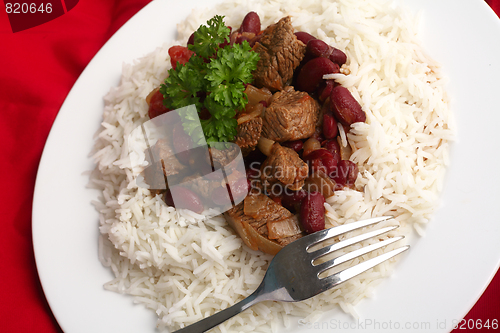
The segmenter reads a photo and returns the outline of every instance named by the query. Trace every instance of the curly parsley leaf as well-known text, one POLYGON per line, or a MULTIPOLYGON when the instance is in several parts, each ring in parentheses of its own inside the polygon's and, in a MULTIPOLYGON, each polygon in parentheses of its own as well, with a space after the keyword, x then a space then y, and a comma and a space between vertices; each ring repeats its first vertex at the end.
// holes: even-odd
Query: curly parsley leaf
POLYGON ((252 74, 259 59, 258 53, 252 51, 250 45, 245 41, 241 44, 227 45, 220 47, 229 41, 229 29, 224 25, 223 16, 216 16, 207 22, 208 26, 202 25, 194 34, 194 45, 190 45, 189 49, 195 52, 185 65, 178 64, 176 69, 171 69, 165 83, 160 87, 160 91, 164 96, 164 102, 167 107, 173 110, 194 104, 199 112, 204 108, 208 110, 211 116, 208 120, 198 120, 197 115, 190 111, 181 110, 179 114, 183 122, 183 128, 193 139, 197 144, 203 144, 204 138, 207 143, 232 141, 237 133, 237 121, 235 117, 238 110, 243 110, 248 101, 244 92, 246 83, 250 83, 253 79, 252 74), (205 96, 203 100, 200 96, 205 96))
POLYGON ((204 143, 205 138, 203 130, 200 126, 200 120, 198 115, 197 108, 193 105, 192 105, 176 110, 176 111, 182 119, 182 123, 184 131, 192 138, 193 142, 197 143, 201 145, 204 143))
POLYGON ((198 56, 207 59, 215 54, 220 44, 224 42, 229 42, 229 37, 230 31, 228 27, 226 27, 223 21, 224 16, 216 15, 211 19, 207 22, 208 26, 203 25, 202 24, 194 34, 194 44, 187 47, 198 56))
POLYGON ((210 91, 215 95, 213 98, 223 105, 241 109, 244 108, 247 102, 245 94, 243 92, 245 88, 244 84, 253 81, 252 72, 256 69, 256 65, 259 59, 259 55, 255 52, 251 52, 251 48, 248 42, 245 41, 241 44, 229 45, 217 51, 217 58, 213 59, 208 65, 207 73, 205 78, 210 81, 210 91))
POLYGON ((189 62, 182 66, 178 65, 175 69, 171 69, 168 76, 165 81, 165 84, 160 86, 160 92, 165 96, 171 97, 164 99, 166 106, 170 109, 175 109, 194 104, 198 107, 202 105, 198 96, 197 95, 198 92, 203 90, 203 81, 204 73, 201 72, 189 62))
POLYGON ((216 119, 213 117, 207 120, 202 120, 201 122, 203 128, 207 143, 226 142, 231 142, 236 134, 237 120, 233 118, 226 118, 216 119))

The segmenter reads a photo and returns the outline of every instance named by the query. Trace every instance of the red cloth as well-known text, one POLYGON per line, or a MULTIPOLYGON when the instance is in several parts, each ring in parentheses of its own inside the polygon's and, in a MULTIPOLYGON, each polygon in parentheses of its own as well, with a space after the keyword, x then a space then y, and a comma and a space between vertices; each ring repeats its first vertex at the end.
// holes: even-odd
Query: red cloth
MULTIPOLYGON (((31 232, 31 212, 34 184, 39 162, 47 136, 58 111, 71 88, 80 74, 95 54, 114 32, 150 0, 80 0, 75 7, 62 16, 39 26, 15 33, 11 29, 7 16, 4 12, 0 13, 0 39, 1 43, 0 60, 2 67, 0 74, 0 154, 2 161, 0 168, 4 186, 0 194, 2 206, 2 231, 0 235, 1 286, 0 291, 0 332, 52 333, 61 331, 51 313, 42 291, 35 265, 31 232)), ((465 319, 500 319, 500 272, 495 278, 481 298, 465 319)), ((489 0, 490 5, 500 14, 500 0, 489 0)))

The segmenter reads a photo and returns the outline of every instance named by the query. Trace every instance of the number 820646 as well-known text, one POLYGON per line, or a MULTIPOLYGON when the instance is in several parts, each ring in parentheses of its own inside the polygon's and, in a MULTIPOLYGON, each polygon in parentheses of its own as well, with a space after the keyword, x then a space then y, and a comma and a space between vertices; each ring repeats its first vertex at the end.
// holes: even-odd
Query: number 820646
POLYGON ((31 3, 6 3, 6 10, 7 14, 11 14, 12 13, 16 14, 37 13, 49 13, 49 15, 52 11, 52 3, 41 4, 31 3))
POLYGON ((463 319, 459 321, 458 320, 454 321, 454 329, 464 330, 471 329, 490 329, 497 330, 499 327, 498 319, 494 319, 490 321, 490 319, 487 320, 483 322, 481 319, 469 319, 467 320, 463 319))

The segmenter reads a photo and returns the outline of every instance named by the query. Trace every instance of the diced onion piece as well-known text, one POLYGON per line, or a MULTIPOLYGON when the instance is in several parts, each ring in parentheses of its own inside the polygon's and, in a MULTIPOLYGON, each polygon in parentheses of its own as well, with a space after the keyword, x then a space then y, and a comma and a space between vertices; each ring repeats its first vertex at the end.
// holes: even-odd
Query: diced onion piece
POLYGON ((340 136, 337 136, 337 141, 339 144, 340 150, 340 154, 341 160, 349 160, 351 155, 352 155, 352 149, 348 143, 347 146, 343 146, 340 136))
POLYGON ((262 113, 264 109, 264 105, 260 103, 259 103, 252 105, 248 104, 245 108, 245 112, 241 112, 237 120, 238 125, 239 125, 252 119, 262 115, 262 113))
POLYGON ((261 152, 267 156, 269 156, 271 153, 273 149, 273 145, 275 144, 275 141, 268 139, 262 136, 259 139, 258 143, 258 147, 261 152))
POLYGON ((265 237, 258 233, 256 229, 251 226, 246 220, 240 219, 227 218, 227 220, 231 226, 242 239, 247 246, 253 250, 260 250, 266 253, 273 255, 277 254, 281 250, 282 246, 275 241, 269 239, 265 237))
POLYGON ((313 138, 310 138, 304 143, 303 148, 303 155, 304 157, 308 155, 309 153, 313 151, 321 148, 321 144, 317 139, 313 138))
POLYGON ((247 95, 249 103, 247 104, 253 105, 257 104, 262 101, 265 101, 268 105, 272 95, 272 94, 269 90, 264 88, 260 89, 256 88, 257 87, 248 84, 244 92, 247 95))
POLYGON ((306 178, 303 189, 309 192, 313 192, 317 191, 321 193, 325 198, 327 198, 333 195, 335 190, 336 184, 330 177, 322 172, 314 172, 306 178))
POLYGON ((277 221, 270 221, 267 223, 268 231, 268 239, 277 239, 289 237, 296 235, 301 233, 300 226, 297 214, 289 218, 277 221))
POLYGON ((255 33, 249 32, 243 32, 239 34, 242 36, 248 38, 248 40, 250 40, 254 38, 255 37, 255 33))

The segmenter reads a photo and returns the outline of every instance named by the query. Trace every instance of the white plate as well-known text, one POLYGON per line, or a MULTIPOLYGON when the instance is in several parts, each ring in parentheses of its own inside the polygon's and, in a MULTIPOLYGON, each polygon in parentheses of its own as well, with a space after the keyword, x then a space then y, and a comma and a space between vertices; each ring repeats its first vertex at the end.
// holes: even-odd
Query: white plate
MULTIPOLYGON (((331 314, 316 328, 298 324, 296 331, 329 331, 336 328, 351 332, 389 331, 450 332, 455 321, 464 317, 487 286, 500 264, 500 225, 498 215, 500 177, 497 169, 499 109, 498 104, 498 82, 500 68, 500 21, 482 0, 464 1, 406 0, 408 6, 423 13, 423 44, 432 57, 441 62, 450 79, 449 92, 452 97, 452 108, 458 122, 459 140, 452 148, 452 164, 447 175, 442 207, 435 216, 427 231, 427 235, 414 244, 391 278, 379 287, 374 298, 363 302, 357 308, 362 318, 356 323, 343 314, 331 314)), ((103 103, 102 98, 119 81, 122 63, 131 61, 152 51, 163 42, 175 38, 175 25, 188 15, 191 9, 202 4, 207 7, 215 1, 187 0, 180 6, 172 1, 154 1, 142 10, 118 31, 93 59, 77 81, 58 114, 45 148, 37 177, 33 211, 33 236, 36 261, 43 289, 57 321, 66 333, 155 332, 155 313, 133 303, 131 297, 105 291, 102 286, 112 278, 112 273, 101 265, 97 257, 98 215, 90 203, 98 193, 85 188, 88 178, 83 172, 93 169, 93 164, 88 155, 93 145, 93 137, 102 118, 103 103)))

